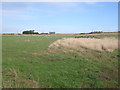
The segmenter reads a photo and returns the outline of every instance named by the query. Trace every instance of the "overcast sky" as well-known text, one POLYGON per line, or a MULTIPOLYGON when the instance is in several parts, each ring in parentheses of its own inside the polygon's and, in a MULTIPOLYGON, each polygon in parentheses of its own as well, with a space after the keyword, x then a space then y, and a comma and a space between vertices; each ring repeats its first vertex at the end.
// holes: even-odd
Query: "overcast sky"
POLYGON ((2 19, 3 33, 20 33, 25 30, 28 30, 33 29, 39 32, 47 32, 54 31, 58 33, 77 33, 82 32, 101 31, 112 32, 117 31, 118 25, 118 3, 116 2, 84 2, 86 3, 80 2, 65 2, 61 3, 55 2, 56 3, 50 2, 9 2, 5 2, 3 3, 2 4, 2 19))

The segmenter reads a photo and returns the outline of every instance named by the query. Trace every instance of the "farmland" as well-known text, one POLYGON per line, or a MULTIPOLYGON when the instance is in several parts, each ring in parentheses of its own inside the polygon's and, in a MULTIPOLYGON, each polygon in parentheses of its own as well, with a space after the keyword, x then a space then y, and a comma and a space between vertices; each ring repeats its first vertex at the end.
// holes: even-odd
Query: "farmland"
MULTIPOLYGON (((3 87, 6 88, 102 88, 115 88, 119 87, 118 80, 118 57, 119 57, 118 53, 118 49, 115 49, 115 50, 111 52, 95 50, 83 47, 82 46, 80 50, 70 49, 68 50, 67 48, 59 47, 59 51, 54 51, 50 52, 48 47, 54 42, 58 40, 58 39, 75 37, 75 35, 61 35, 39 36, 21 36, 23 35, 13 36, 6 35, 2 36, 2 53, 3 61, 2 59, 3 83, 3 87), (62 51, 64 48, 65 52, 62 51)), ((109 38, 111 37, 118 38, 118 35, 110 35, 106 34, 108 35, 94 35, 95 37, 102 38, 106 37, 109 38)))

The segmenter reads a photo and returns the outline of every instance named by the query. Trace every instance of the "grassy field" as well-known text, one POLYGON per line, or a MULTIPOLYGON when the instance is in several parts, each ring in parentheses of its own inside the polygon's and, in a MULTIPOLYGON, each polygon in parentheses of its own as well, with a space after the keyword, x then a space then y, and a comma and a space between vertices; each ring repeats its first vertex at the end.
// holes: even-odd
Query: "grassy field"
MULTIPOLYGON (((57 40, 66 37, 75 37, 73 36, 62 36, 58 35, 60 36, 3 36, 2 39, 2 55, 3 59, 2 63, 3 67, 3 87, 5 88, 9 87, 10 88, 102 88, 108 88, 119 87, 118 80, 118 50, 112 51, 114 52, 109 52, 93 50, 87 48, 83 48, 84 52, 77 51, 64 53, 66 52, 54 52, 52 53, 48 51, 48 46, 57 40)), ((116 35, 99 35, 95 37, 99 37, 101 38, 105 37, 119 37, 116 35)))

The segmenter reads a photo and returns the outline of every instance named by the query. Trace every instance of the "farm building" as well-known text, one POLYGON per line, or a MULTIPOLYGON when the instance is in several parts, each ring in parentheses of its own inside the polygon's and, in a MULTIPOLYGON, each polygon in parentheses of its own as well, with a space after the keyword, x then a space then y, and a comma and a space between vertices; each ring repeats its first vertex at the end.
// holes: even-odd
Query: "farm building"
POLYGON ((55 34, 55 32, 49 32, 49 34, 55 34))

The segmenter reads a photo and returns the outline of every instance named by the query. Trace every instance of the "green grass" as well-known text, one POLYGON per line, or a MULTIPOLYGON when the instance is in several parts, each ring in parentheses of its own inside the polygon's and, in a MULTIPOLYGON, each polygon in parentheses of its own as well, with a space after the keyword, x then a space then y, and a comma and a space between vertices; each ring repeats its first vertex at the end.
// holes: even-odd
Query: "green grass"
POLYGON ((47 88, 84 88, 88 87, 93 88, 97 88, 104 87, 102 88, 113 87, 119 87, 117 80, 118 78, 118 59, 116 56, 118 55, 118 51, 116 50, 112 53, 96 51, 86 49, 86 52, 80 52, 74 51, 76 52, 62 53, 63 52, 57 53, 49 53, 47 50, 48 46, 55 41, 62 38, 67 37, 75 37, 73 36, 3 36, 2 46, 3 66, 3 87, 6 88, 6 87, 13 88, 30 88, 34 87, 47 88))
POLYGON ((109 35, 105 34, 107 35, 93 35, 99 38, 110 37, 117 37, 115 38, 120 37, 120 35, 111 35, 113 34, 109 35))

